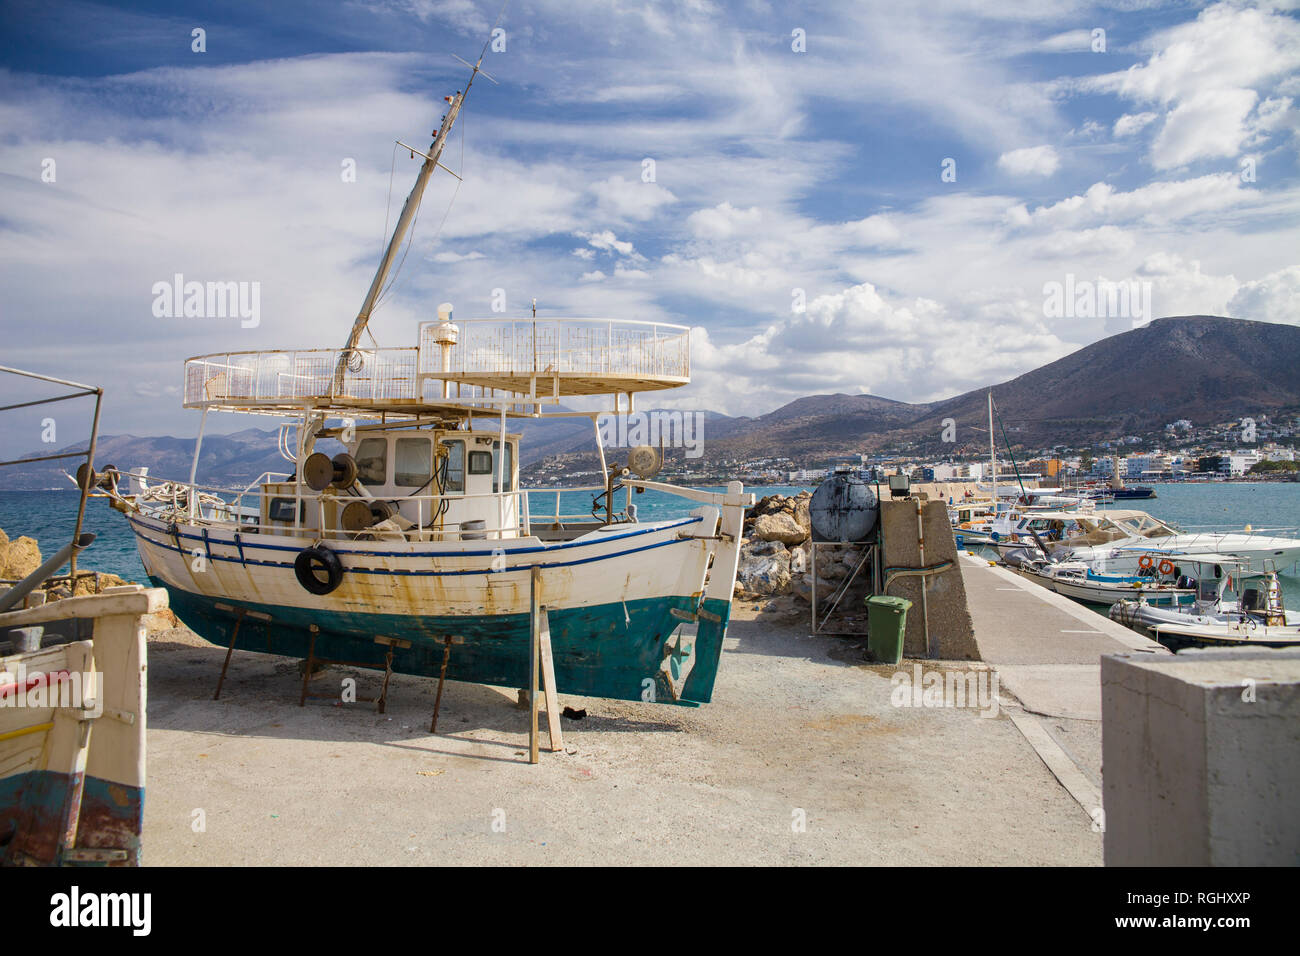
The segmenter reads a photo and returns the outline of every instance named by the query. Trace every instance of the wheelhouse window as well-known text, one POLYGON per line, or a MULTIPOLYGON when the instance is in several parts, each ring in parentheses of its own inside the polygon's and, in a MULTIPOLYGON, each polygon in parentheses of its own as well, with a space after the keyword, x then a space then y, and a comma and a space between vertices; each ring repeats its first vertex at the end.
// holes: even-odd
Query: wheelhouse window
MULTIPOLYGON (((505 491, 513 491, 512 447, 508 442, 505 447, 504 467, 502 472, 505 491)), ((491 465, 491 472, 493 476, 493 493, 500 493, 503 489, 499 487, 497 479, 498 471, 498 464, 497 459, 500 452, 501 443, 494 440, 491 465)))
POLYGON ((394 482, 397 486, 416 488, 424 486, 432 477, 432 449, 431 440, 426 436, 398 438, 396 442, 394 469, 394 482))
POLYGON ((381 485, 385 483, 387 478, 387 453, 388 443, 386 438, 366 438, 360 442, 356 455, 358 474, 358 480, 367 485, 372 484, 381 485))
POLYGON ((486 451, 471 451, 469 454, 469 475, 485 475, 494 473, 493 461, 495 456, 486 451))
POLYGON ((445 475, 443 481, 443 493, 464 493, 465 484, 465 446, 462 440, 443 441, 447 449, 447 456, 445 466, 445 475))

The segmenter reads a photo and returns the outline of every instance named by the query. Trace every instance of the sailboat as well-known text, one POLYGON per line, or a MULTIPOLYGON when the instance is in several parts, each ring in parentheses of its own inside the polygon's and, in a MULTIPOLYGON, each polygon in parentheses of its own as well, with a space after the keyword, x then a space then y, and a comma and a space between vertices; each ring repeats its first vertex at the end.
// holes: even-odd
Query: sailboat
POLYGON ((639 445, 621 462, 608 461, 596 421, 601 414, 628 415, 636 393, 682 387, 690 382, 690 329, 661 323, 585 318, 455 319, 451 304, 440 305, 437 320, 419 323, 415 343, 386 348, 361 346, 370 316, 481 65, 481 56, 463 90, 456 92, 427 153, 343 348, 219 353, 185 360, 184 405, 203 414, 189 480, 160 482, 132 473, 130 490, 109 492, 126 515, 150 581, 167 589, 174 612, 199 635, 222 647, 352 663, 400 672, 515 688, 526 688, 539 608, 547 617, 558 693, 691 706, 711 701, 729 619, 745 510, 754 500, 736 480, 717 493, 652 481, 662 463, 661 449, 639 445), (560 514, 559 491, 521 488, 519 438, 509 422, 573 415, 589 417, 603 479, 586 514, 560 514), (208 412, 281 415, 280 448, 292 471, 263 475, 244 489, 207 488, 194 480, 208 412), (649 489, 685 498, 682 518, 639 521, 634 497, 649 489), (604 405, 595 411, 573 412, 561 404, 578 396, 604 405), (329 438, 343 446, 335 455, 319 449, 329 438))

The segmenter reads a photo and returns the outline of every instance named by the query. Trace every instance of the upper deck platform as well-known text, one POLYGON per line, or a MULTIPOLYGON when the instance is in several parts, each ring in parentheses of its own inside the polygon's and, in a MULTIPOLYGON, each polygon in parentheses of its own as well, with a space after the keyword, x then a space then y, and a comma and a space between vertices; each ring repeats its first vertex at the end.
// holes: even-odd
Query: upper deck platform
POLYGON ((185 362, 185 407, 280 414, 308 408, 417 415, 434 409, 481 403, 490 389, 497 399, 552 400, 581 395, 612 395, 677 387, 689 383, 689 329, 683 326, 619 320, 550 318, 515 320, 476 319, 457 322, 456 344, 441 344, 437 322, 421 323, 417 347, 354 350, 348 355, 337 349, 230 352, 192 358, 185 362))

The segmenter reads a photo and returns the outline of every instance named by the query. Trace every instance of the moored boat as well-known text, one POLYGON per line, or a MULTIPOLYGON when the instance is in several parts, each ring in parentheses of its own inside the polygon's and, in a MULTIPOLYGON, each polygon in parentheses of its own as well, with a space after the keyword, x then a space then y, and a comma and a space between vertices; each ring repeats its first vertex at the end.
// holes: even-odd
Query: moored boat
POLYGON ((1205 563, 1213 562, 1220 575, 1199 578, 1196 599, 1189 607, 1158 607, 1141 600, 1124 600, 1113 605, 1109 615, 1111 619, 1148 634, 1169 647, 1238 645, 1276 647, 1300 647, 1300 614, 1285 609, 1276 570, 1253 570, 1235 563, 1228 556, 1205 556, 1205 563))

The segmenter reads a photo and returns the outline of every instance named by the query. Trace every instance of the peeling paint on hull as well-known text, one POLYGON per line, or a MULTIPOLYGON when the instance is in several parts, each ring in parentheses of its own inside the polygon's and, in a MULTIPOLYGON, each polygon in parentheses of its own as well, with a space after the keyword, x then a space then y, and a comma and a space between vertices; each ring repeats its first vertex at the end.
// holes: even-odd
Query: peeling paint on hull
POLYGON ((125 851, 125 859, 97 862, 88 865, 138 866, 140 860, 144 789, 86 775, 38 770, 0 778, 0 866, 47 865, 87 865, 62 858, 59 851, 59 821, 66 816, 69 802, 81 800, 75 844, 77 850, 108 849, 125 851))

